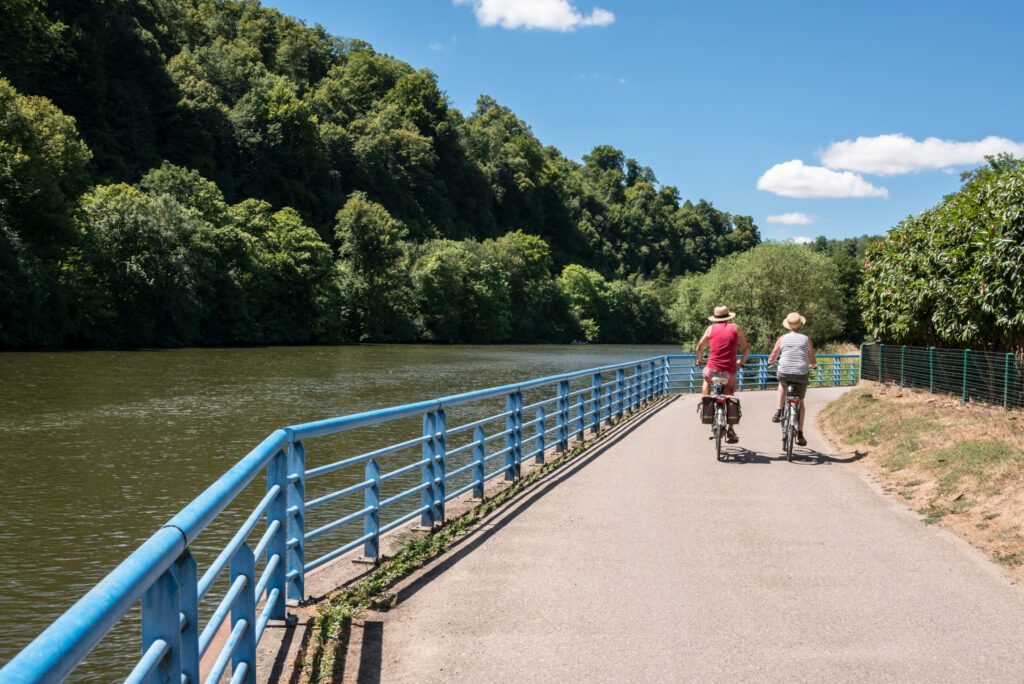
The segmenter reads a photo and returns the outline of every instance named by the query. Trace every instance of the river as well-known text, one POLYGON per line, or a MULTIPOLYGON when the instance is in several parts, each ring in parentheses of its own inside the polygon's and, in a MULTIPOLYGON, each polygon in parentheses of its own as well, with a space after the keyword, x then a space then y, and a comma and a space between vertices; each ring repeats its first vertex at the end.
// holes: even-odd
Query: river
MULTIPOLYGON (((0 613, 7 637, 0 641, 0 664, 5 662, 167 520, 273 430, 281 426, 677 351, 667 346, 485 346, 365 345, 330 347, 290 347, 0 354, 0 430, 5 450, 0 491, 0 540, 5 556, 0 568, 0 613)), ((137 625, 130 623, 114 632, 72 679, 79 681, 107 681, 123 673, 123 665, 137 656, 137 625)))

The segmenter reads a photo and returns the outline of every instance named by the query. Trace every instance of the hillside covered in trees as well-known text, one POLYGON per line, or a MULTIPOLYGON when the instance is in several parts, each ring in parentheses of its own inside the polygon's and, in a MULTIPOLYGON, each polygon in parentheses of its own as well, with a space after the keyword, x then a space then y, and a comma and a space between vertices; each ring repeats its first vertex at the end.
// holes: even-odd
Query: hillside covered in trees
POLYGON ((372 340, 509 341, 662 341, 673 337, 665 312, 664 287, 675 276, 707 270, 719 257, 751 248, 761 241, 751 217, 730 215, 705 202, 683 201, 677 188, 660 185, 652 171, 613 147, 598 145, 578 163, 539 141, 515 113, 485 95, 467 116, 450 106, 434 75, 377 52, 363 41, 335 37, 248 0, 3 0, 0 27, 0 342, 1 346, 289 343, 372 340))

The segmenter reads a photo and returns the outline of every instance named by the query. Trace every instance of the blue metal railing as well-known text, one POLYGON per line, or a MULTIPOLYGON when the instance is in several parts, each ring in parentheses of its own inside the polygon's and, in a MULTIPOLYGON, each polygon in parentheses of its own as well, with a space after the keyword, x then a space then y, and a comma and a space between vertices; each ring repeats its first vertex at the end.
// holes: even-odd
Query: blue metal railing
MULTIPOLYGON (((858 383, 860 368, 860 354, 816 354, 817 368, 810 371, 809 379, 811 387, 851 385, 858 383)), ((669 366, 669 392, 700 392, 703 367, 695 365, 695 356, 691 354, 667 355, 669 366)), ((775 388, 778 384, 774 369, 767 367, 768 354, 751 354, 744 368, 739 372, 739 390, 761 390, 775 388)))
MULTIPOLYGON (((700 374, 691 355, 669 355, 600 367, 421 402, 287 427, 274 432, 165 525, 0 670, 0 684, 62 681, 137 603, 141 604, 142 655, 125 681, 217 682, 230 666, 232 682, 256 682, 256 646, 270 620, 285 618, 286 601, 304 599, 306 573, 359 548, 367 559, 379 559, 381 535, 415 519, 428 528, 444 522, 446 504, 461 495, 483 496, 486 483, 495 478, 517 479, 525 462, 543 463, 546 452, 563 453, 576 441, 671 391, 700 391, 700 374), (331 435, 416 418, 423 420, 420 434, 377 449, 308 468, 305 444, 331 435), (265 471, 267 487, 260 501, 200 577, 191 546, 201 532, 265 471), (341 487, 308 500, 307 482, 341 472, 349 475, 341 487), (307 541, 347 535, 316 558, 306 559, 307 541), (200 604, 224 584, 226 588, 200 627, 200 604), (305 523, 312 511, 327 511, 327 521, 308 531, 305 523), (477 413, 449 428, 449 415, 467 406, 477 413), (487 402, 503 400, 504 409, 487 414, 487 402), (391 486, 402 489, 385 497, 391 486)), ((858 355, 820 358, 816 384, 856 384, 858 355)), ((742 373, 744 388, 773 386, 761 356, 742 373)))

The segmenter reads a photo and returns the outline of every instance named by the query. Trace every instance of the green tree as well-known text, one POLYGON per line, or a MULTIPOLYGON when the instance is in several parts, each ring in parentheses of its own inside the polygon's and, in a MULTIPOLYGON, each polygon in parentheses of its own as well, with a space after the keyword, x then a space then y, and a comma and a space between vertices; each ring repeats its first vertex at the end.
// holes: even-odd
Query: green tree
POLYGON ((879 237, 863 236, 856 238, 836 240, 819 236, 810 247, 815 251, 829 256, 835 263, 838 269, 843 297, 845 325, 840 337, 844 340, 858 343, 864 340, 866 332, 864 326, 858 294, 864 275, 864 264, 867 248, 872 244, 883 239, 879 237))
POLYGON ((8 226, 19 234, 22 239, 44 254, 52 255, 71 240, 71 209, 88 182, 87 167, 91 156, 88 148, 79 136, 74 120, 64 114, 46 98, 20 95, 7 80, 0 78, 0 159, 4 159, 4 167, 0 171, 0 208, 8 226))
POLYGON ((838 269, 832 260, 801 245, 766 243, 746 252, 721 259, 705 274, 696 280, 684 278, 678 286, 679 300, 672 310, 673 323, 683 336, 683 345, 693 347, 707 324, 706 319, 715 306, 724 305, 738 313, 737 322, 741 325, 755 353, 767 353, 778 336, 784 332, 781 322, 790 311, 798 311, 807 318, 806 332, 819 344, 835 339, 843 329, 843 304, 838 269))
POLYGON ((404 243, 407 233, 406 227, 390 215, 384 207, 368 199, 364 193, 352 194, 337 216, 335 237, 339 243, 339 260, 336 273, 341 291, 348 292, 348 326, 354 337, 361 340, 396 341, 411 339, 414 334, 411 287, 404 243))
POLYGON ((166 194, 152 197, 131 186, 119 184, 110 186, 99 186, 83 196, 78 217, 82 232, 81 248, 69 259, 67 273, 78 298, 75 309, 79 317, 75 328, 89 340, 105 344, 171 344, 192 343, 198 340, 201 305, 196 296, 194 272, 188 256, 190 240, 202 227, 200 218, 166 194))
POLYGON ((223 194, 215 183, 203 177, 196 171, 177 166, 165 161, 159 167, 148 172, 140 181, 139 185, 142 190, 152 195, 165 194, 175 199, 178 203, 197 211, 204 220, 213 226, 221 227, 227 225, 231 220, 223 194))
POLYGON ((249 314, 252 318, 252 331, 247 341, 271 343, 303 343, 315 340, 317 331, 332 331, 338 328, 323 318, 330 315, 328 307, 331 295, 332 260, 330 247, 322 241, 316 231, 306 225, 295 210, 288 208, 275 212, 268 203, 257 200, 247 200, 230 208, 231 219, 234 226, 249 237, 247 248, 249 263, 242 280, 249 304, 249 314))
POLYGON ((577 264, 570 264, 563 269, 558 279, 558 286, 568 305, 570 314, 576 327, 576 333, 583 341, 596 342, 601 338, 603 330, 601 323, 607 315, 608 295, 608 283, 600 273, 577 264))
POLYGON ((444 342, 488 343, 507 340, 511 334, 511 314, 507 285, 493 260, 482 254, 477 243, 470 241, 435 240, 426 244, 412 271, 422 338, 444 342))
POLYGON ((512 340, 522 342, 565 341, 572 324, 567 306, 552 275, 553 263, 549 246, 539 237, 516 231, 493 240, 485 241, 482 246, 483 253, 496 263, 508 285, 512 327, 512 340))
POLYGON ((652 343, 663 342, 671 338, 671 325, 664 310, 653 289, 647 284, 619 280, 609 283, 607 302, 607 313, 604 318, 604 331, 601 341, 620 343, 652 343))

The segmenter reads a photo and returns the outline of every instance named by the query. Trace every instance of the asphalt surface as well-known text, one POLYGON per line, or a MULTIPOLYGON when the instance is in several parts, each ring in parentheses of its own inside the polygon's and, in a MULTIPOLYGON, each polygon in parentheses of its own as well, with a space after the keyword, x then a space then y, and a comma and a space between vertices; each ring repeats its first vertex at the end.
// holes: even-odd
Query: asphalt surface
MULTIPOLYGON (((684 396, 627 428, 629 433, 530 491, 445 558, 401 586, 397 608, 367 618, 362 656, 349 661, 361 682, 471 682, 892 681, 935 682, 1024 681, 1024 592, 981 555, 948 533, 929 526, 876 491, 850 459, 832 458, 812 419, 807 422, 808 460, 789 463, 780 455, 779 427, 769 422, 775 393, 742 393, 744 411, 736 462, 716 463, 708 428, 698 423, 693 396, 684 396)), ((812 415, 842 390, 811 390, 807 397, 812 415)))

